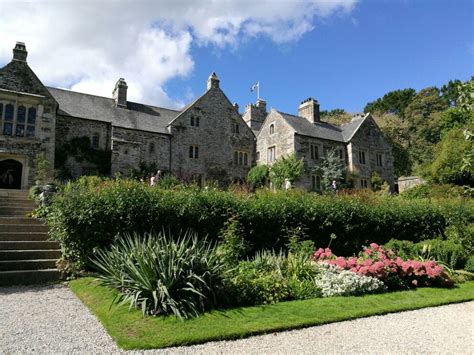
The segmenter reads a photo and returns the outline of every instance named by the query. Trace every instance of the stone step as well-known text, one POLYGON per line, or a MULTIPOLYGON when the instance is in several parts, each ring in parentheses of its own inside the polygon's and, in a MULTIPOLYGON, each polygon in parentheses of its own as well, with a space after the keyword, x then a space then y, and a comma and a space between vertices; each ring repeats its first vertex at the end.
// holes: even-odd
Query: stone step
POLYGON ((27 217, 22 217, 8 216, 10 217, 3 216, 5 217, 0 217, 0 224, 15 224, 36 225, 40 225, 45 223, 44 221, 39 219, 27 217))
POLYGON ((19 260, 42 259, 59 259, 61 255, 61 250, 0 250, 0 260, 19 260))
POLYGON ((3 209, 14 207, 25 207, 33 209, 35 209, 37 206, 36 202, 29 200, 0 200, 0 208, 3 209))
POLYGON ((47 225, 37 224, 0 224, 0 232, 8 232, 12 233, 23 232, 48 232, 48 227, 47 225))
POLYGON ((16 198, 27 199, 29 196, 29 191, 27 190, 10 190, 0 189, 0 199, 7 198, 16 198))
POLYGON ((50 238, 49 237, 48 233, 44 232, 15 232, 17 233, 11 232, 0 232, 0 241, 46 241, 50 238))
POLYGON ((23 285, 36 284, 48 282, 58 281, 60 276, 60 272, 56 269, 46 269, 42 270, 26 270, 4 271, 0 271, 0 286, 23 285))
POLYGON ((57 260, 55 259, 34 259, 32 260, 12 260, 0 261, 0 271, 9 271, 28 270, 51 269, 56 268, 56 264, 57 260))
POLYGON ((59 249, 60 247, 59 243, 55 241, 0 241, 0 250, 44 250, 59 249))
POLYGON ((0 216, 4 216, 23 217, 27 217, 32 213, 32 209, 28 208, 10 208, 8 209, 0 209, 0 216))

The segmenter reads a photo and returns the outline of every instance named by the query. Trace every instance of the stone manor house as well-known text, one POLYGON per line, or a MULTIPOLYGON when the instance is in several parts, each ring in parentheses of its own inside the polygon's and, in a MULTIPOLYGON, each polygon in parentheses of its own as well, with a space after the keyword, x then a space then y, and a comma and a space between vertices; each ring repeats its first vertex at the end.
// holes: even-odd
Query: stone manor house
POLYGON ((183 179, 240 181, 245 179, 249 169, 256 164, 271 164, 278 158, 293 153, 299 158, 304 157, 305 172, 298 185, 309 190, 320 190, 321 180, 315 169, 328 150, 334 149, 354 178, 355 188, 370 188, 370 175, 376 170, 391 186, 394 182, 393 158, 390 146, 370 115, 355 116, 350 123, 338 126, 320 121, 319 104, 314 98, 303 101, 299 107, 297 116, 272 109, 267 113, 266 102, 260 99, 255 104, 246 105, 243 115, 239 111, 239 106, 230 102, 220 87, 217 75, 212 73, 207 82, 207 90, 198 98, 180 110, 175 110, 127 101, 127 83, 121 78, 117 82, 110 98, 86 94, 44 86, 27 63, 27 51, 24 43, 16 42, 12 61, 0 70, 0 188, 27 188, 34 184, 40 159, 46 160, 57 169, 62 169, 73 177, 101 172, 114 177, 118 174, 127 175, 141 164, 155 164, 157 169, 170 172, 183 179))

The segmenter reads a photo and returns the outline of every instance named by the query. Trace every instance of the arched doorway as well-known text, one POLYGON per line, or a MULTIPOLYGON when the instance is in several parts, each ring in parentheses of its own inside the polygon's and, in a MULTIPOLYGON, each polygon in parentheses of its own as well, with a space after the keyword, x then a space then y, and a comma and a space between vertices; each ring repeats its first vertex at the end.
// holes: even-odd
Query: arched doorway
POLYGON ((15 160, 10 159, 0 161, 0 189, 21 189, 21 182, 23 167, 21 163, 15 160))

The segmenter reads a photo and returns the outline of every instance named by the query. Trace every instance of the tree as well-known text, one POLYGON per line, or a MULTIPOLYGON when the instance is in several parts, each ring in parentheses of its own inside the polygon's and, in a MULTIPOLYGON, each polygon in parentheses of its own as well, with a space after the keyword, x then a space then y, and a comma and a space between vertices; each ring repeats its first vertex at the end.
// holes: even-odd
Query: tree
POLYGON ((471 140, 466 140, 463 129, 453 129, 447 133, 437 147, 436 157, 431 165, 429 170, 432 180, 437 183, 442 183, 474 186, 474 166, 465 166, 463 158, 472 153, 474 142, 471 140))
POLYGON ((406 108, 412 101, 416 94, 416 90, 410 88, 409 89, 397 90, 389 92, 382 97, 374 101, 368 103, 364 108, 364 112, 370 112, 389 113, 396 114, 404 118, 406 108))
POLYGON ((320 165, 317 169, 321 176, 321 181, 323 190, 328 190, 331 186, 333 180, 339 182, 343 181, 345 174, 345 165, 340 159, 336 151, 334 150, 330 150, 323 159, 320 165))
POLYGON ((405 116, 409 119, 414 123, 423 123, 423 120, 425 120, 434 112, 439 112, 443 111, 448 108, 448 105, 444 99, 440 95, 440 90, 435 87, 431 87, 420 90, 416 95, 409 104, 406 108, 405 112, 405 116))
POLYGON ((269 178, 269 167, 266 165, 257 165, 250 169, 247 176, 247 181, 251 184, 253 188, 259 188, 265 186, 269 178))
POLYGON ((303 164, 303 158, 299 159, 299 161, 294 153, 286 157, 282 157, 274 162, 270 169, 270 179, 275 188, 282 188, 286 179, 288 179, 292 184, 299 179, 303 171, 304 162, 303 164))
POLYGON ((459 97, 460 92, 460 85, 463 83, 459 80, 450 80, 449 82, 441 87, 441 93, 443 98, 450 107, 457 106, 457 102, 459 97))

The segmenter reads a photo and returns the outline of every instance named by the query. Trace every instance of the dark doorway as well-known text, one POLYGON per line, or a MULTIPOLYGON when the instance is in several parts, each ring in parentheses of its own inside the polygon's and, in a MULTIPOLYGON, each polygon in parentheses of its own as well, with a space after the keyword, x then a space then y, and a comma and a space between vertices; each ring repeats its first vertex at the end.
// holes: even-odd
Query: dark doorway
POLYGON ((0 161, 0 188, 5 189, 21 189, 21 184, 22 170, 23 168, 21 163, 15 160, 11 159, 0 161))

